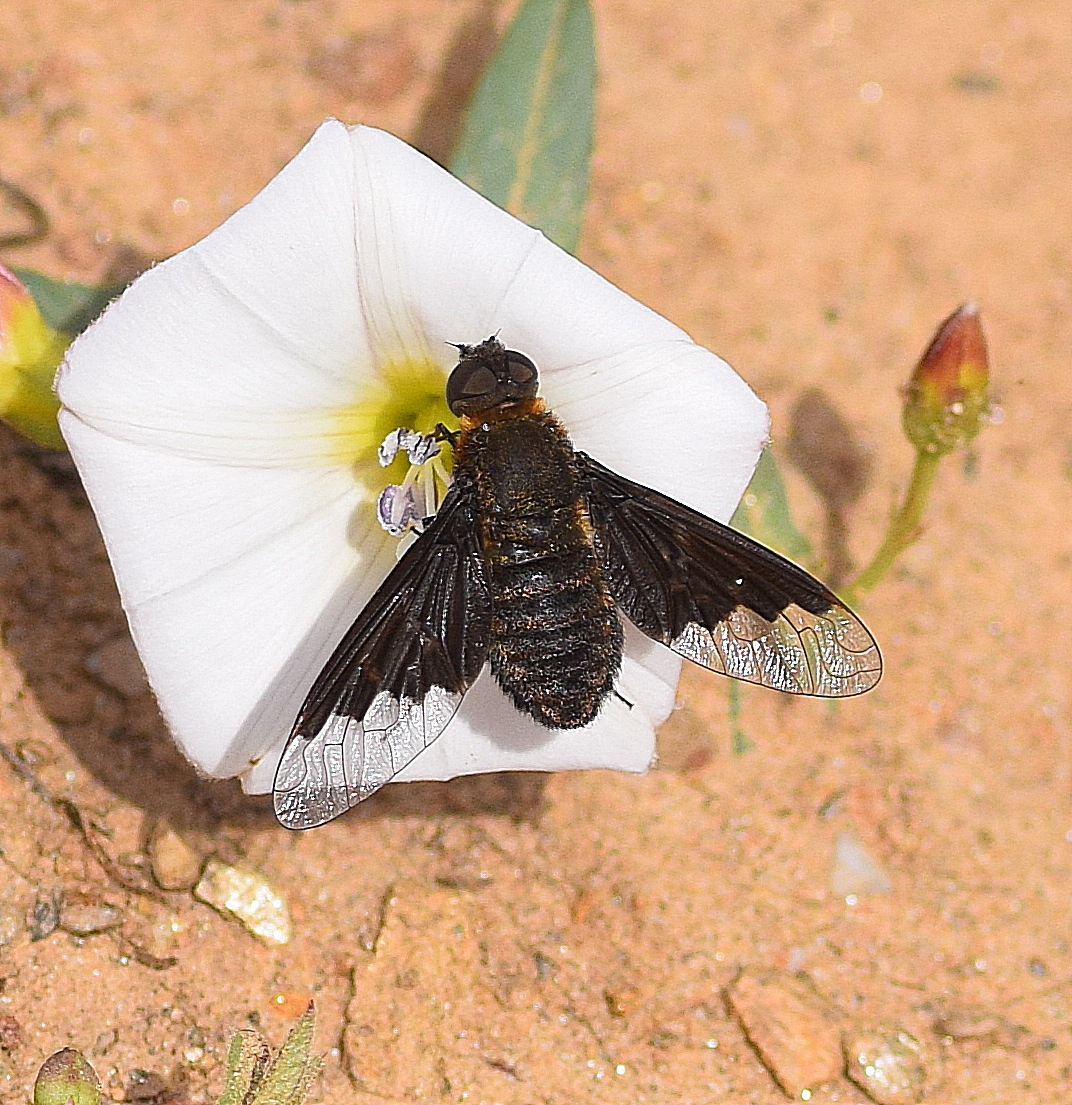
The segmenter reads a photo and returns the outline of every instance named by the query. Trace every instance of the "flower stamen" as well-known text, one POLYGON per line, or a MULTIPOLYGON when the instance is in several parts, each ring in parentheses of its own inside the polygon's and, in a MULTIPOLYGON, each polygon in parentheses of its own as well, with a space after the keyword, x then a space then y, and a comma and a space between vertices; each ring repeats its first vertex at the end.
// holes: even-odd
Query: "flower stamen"
POLYGON ((401 451, 407 454, 410 464, 402 483, 387 485, 380 494, 377 503, 377 518, 382 528, 392 536, 401 537, 412 531, 420 533, 424 522, 437 512, 449 487, 451 478, 442 456, 441 439, 435 434, 421 434, 411 429, 399 427, 386 436, 376 452, 382 468, 389 466, 401 451))

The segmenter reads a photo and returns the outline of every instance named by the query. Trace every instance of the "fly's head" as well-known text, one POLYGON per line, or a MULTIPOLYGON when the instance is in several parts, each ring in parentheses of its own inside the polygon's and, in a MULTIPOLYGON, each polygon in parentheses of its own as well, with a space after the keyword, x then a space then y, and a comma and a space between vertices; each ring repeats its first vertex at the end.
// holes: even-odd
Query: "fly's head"
POLYGON ((446 391, 447 405, 456 416, 478 422, 491 419, 516 417, 533 409, 539 386, 538 372, 534 363, 523 354, 506 348, 493 336, 478 345, 457 345, 461 358, 448 379, 446 391))

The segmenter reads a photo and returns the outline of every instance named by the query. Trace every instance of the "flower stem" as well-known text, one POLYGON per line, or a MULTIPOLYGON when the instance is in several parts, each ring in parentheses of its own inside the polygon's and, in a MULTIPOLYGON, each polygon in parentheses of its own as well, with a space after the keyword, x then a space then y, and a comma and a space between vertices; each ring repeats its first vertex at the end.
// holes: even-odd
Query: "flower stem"
POLYGON ((919 536, 923 512, 929 498, 942 453, 921 451, 916 452, 914 469, 902 503, 891 519, 884 541, 868 565, 853 582, 843 589, 844 597, 851 603, 872 590, 883 577, 895 561, 919 536))
POLYGON ((741 682, 732 678, 729 683, 728 693, 729 703, 729 718, 733 755, 741 755, 754 749, 755 745, 745 732, 741 723, 742 707, 741 682))

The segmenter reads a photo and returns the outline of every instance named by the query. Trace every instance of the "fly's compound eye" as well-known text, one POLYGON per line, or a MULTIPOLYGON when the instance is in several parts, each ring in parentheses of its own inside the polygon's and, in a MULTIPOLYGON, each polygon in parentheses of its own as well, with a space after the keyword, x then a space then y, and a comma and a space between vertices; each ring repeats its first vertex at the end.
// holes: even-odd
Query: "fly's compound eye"
POLYGON ((506 357, 509 376, 512 382, 522 387, 532 384, 537 380, 538 372, 534 363, 525 355, 513 350, 506 350, 506 357))
POLYGON ((492 399, 499 389, 499 382, 494 372, 488 365, 478 362, 467 362, 463 360, 452 372, 449 378, 446 393, 447 405, 455 415, 460 415, 471 409, 480 409, 481 405, 479 401, 483 398, 492 399))
POLYGON ((539 384, 537 366, 525 355, 513 350, 506 350, 494 336, 477 346, 458 345, 461 358, 448 379, 446 397, 449 408, 457 416, 477 416, 498 408, 506 410, 536 396, 539 384))

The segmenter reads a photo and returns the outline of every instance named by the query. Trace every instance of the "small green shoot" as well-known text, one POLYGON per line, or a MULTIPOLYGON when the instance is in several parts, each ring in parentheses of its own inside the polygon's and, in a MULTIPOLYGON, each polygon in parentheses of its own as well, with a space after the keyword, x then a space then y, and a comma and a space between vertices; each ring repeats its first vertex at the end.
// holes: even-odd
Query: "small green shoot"
MULTIPOLYGON (((229 1048, 225 1091, 215 1105, 302 1105, 321 1066, 321 1059, 310 1054, 315 1028, 315 1008, 312 1002, 290 1031, 281 1049, 273 1059, 269 1045, 259 1033, 252 1029, 239 1030, 232 1039, 229 1048)), ((80 1052, 73 1048, 64 1048, 48 1058, 40 1069, 33 1089, 33 1105, 104 1105, 101 1085, 94 1068, 80 1052)))
POLYGON ((56 1052, 45 1060, 36 1078, 33 1091, 33 1105, 103 1105, 101 1085, 94 1069, 87 1059, 76 1049, 68 1047, 56 1052))
POLYGON ((235 1034, 229 1047, 226 1090, 216 1105, 301 1105, 321 1065, 320 1058, 310 1055, 315 1026, 315 1008, 311 1002, 305 1012, 290 1031, 281 1049, 274 1059, 270 1059, 270 1050, 265 1040, 253 1029, 245 1029, 235 1034))

